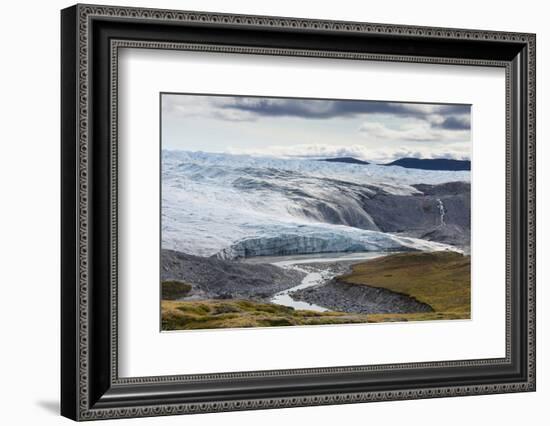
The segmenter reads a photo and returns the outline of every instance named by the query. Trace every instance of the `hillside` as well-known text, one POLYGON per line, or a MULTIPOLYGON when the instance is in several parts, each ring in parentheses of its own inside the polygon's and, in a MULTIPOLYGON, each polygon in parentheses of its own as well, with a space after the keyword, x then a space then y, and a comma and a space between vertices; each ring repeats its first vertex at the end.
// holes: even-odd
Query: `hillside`
POLYGON ((434 312, 408 315, 409 317, 397 314, 382 314, 375 316, 369 316, 369 321, 384 321, 400 319, 450 319, 455 318, 466 319, 470 318, 470 257, 451 252, 425 253, 405 253, 388 256, 355 265, 352 272, 338 278, 338 282, 345 284, 362 285, 388 290, 396 293, 406 295, 432 307, 434 312))

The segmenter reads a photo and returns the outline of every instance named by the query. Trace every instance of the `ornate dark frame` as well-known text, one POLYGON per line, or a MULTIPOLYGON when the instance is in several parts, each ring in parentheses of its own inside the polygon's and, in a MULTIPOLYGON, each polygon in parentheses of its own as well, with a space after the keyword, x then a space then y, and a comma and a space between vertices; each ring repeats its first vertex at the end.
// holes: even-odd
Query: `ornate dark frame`
POLYGON ((62 152, 62 268, 61 414, 75 420, 146 416, 452 396, 527 391, 535 391, 535 35, 530 34, 254 16, 83 5, 77 5, 61 11, 62 47, 62 152), (349 59, 493 66, 506 69, 507 139, 506 190, 507 194, 506 325, 506 354, 505 358, 370 366, 355 366, 178 376, 119 378, 117 364, 117 67, 118 49, 126 47, 308 56, 349 59))

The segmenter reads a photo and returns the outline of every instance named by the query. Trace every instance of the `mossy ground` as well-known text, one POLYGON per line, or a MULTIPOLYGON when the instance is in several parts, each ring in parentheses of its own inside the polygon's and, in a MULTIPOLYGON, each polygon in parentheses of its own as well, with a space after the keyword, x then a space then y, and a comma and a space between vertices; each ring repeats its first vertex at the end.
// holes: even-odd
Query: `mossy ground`
POLYGON ((184 297, 191 291, 192 287, 191 285, 180 281, 174 280, 168 280, 170 281, 165 281, 161 283, 162 295, 162 300, 173 300, 184 297))
POLYGON ((351 314, 336 312, 320 312, 305 310, 296 310, 292 308, 274 304, 245 300, 214 300, 192 301, 175 301, 163 300, 161 304, 162 316, 162 330, 169 330, 214 329, 219 328, 238 328, 278 326, 313 325, 360 323, 367 322, 367 315, 351 314))
POLYGON ((383 288, 395 292, 407 295, 431 306, 435 312, 402 314, 369 314, 369 322, 394 321, 408 321, 456 319, 470 319, 470 290, 471 286, 470 271, 470 256, 466 256, 452 252, 421 252, 419 253, 401 253, 375 259, 353 266, 352 272, 338 278, 338 281, 352 284, 383 288))

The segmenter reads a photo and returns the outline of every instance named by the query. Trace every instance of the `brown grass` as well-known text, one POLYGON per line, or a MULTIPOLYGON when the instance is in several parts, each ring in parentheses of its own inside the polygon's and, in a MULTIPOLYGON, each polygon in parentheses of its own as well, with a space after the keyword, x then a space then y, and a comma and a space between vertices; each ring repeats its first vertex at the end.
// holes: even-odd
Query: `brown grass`
POLYGON ((264 327, 273 326, 317 325, 334 324, 363 323, 367 322, 367 315, 351 314, 339 312, 320 312, 305 310, 299 310, 275 304, 244 300, 214 300, 192 301, 174 301, 162 300, 161 305, 163 330, 180 330, 203 329, 264 327))

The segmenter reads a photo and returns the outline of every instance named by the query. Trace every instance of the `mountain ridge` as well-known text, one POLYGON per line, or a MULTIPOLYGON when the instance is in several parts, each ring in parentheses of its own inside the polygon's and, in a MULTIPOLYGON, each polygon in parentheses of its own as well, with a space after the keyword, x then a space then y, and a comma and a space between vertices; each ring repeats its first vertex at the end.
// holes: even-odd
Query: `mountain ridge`
MULTIPOLYGON (((448 158, 430 159, 411 157, 403 157, 389 163, 377 164, 383 166, 399 166, 405 168, 424 170, 441 171, 471 171, 471 162, 468 160, 457 160, 448 158)), ((316 160, 333 163, 355 164, 362 165, 376 164, 358 159, 354 157, 331 157, 316 160)))
POLYGON ((336 162, 352 164, 360 164, 367 165, 371 163, 352 157, 332 157, 334 158, 329 158, 319 159, 318 161, 332 162, 336 162))
POLYGON ((427 170, 454 171, 467 171, 471 170, 471 162, 468 160, 457 160, 444 158, 438 159, 424 159, 412 157, 404 157, 389 163, 381 164, 385 166, 398 166, 408 168, 427 170))

